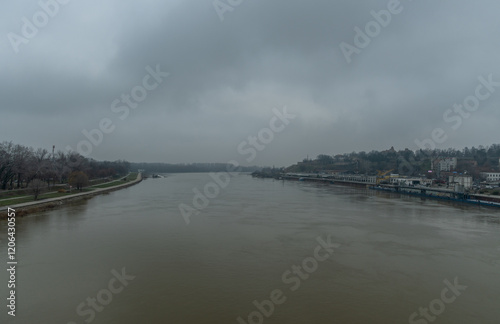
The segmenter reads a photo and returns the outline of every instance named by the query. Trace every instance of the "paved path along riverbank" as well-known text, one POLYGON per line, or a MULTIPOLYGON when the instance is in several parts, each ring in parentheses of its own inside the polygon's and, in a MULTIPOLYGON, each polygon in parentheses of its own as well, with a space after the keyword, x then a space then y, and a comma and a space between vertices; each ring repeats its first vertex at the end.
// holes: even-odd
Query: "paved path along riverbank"
POLYGON ((82 199, 93 197, 93 196, 113 191, 125 188, 136 184, 142 181, 142 174, 138 173, 137 177, 135 180, 122 184, 110 187, 97 189, 87 192, 78 193, 66 196, 22 203, 9 206, 0 207, 0 219, 3 219, 7 217, 7 213, 3 213, 9 208, 16 209, 16 216, 22 216, 30 212, 35 211, 41 211, 47 209, 51 209, 64 204, 82 199))

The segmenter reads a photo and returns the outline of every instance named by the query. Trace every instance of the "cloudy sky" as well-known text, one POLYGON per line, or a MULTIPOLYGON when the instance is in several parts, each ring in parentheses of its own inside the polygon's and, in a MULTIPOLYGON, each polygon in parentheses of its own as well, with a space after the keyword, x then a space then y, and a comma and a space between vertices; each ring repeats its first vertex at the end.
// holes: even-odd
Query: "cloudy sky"
POLYGON ((444 148, 499 143, 500 87, 493 82, 500 81, 499 2, 495 0, 466 1, 460 0, 379 1, 325 0, 241 0, 222 1, 204 0, 108 0, 59 0, 24 0, 4 2, 0 14, 0 30, 3 35, 0 44, 0 140, 36 147, 77 150, 78 144, 86 141, 85 130, 95 135, 89 156, 96 159, 175 163, 239 161, 243 164, 288 165, 309 156, 395 147, 417 149, 415 141, 431 137, 434 129, 442 129, 437 147, 444 148), (239 151, 249 149, 248 136, 269 136, 268 127, 274 116, 273 108, 284 111, 297 116, 267 144, 258 143, 260 149, 253 160, 239 151), (447 111, 466 100, 471 110, 447 111), (101 138, 93 131, 103 123, 106 131, 101 138), (132 93, 129 107, 121 101, 132 93), (151 78, 150 69, 162 72, 151 78), (145 90, 143 80, 148 75, 146 85, 152 90, 145 90))

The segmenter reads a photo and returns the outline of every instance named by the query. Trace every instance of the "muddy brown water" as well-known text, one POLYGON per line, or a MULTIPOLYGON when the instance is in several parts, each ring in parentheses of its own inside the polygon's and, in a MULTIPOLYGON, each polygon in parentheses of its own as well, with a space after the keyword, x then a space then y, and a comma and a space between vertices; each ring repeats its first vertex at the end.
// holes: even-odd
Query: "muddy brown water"
MULTIPOLYGON (((148 179, 135 186, 65 207, 16 219, 16 256, 19 262, 16 269, 16 318, 7 315, 8 271, 0 270, 0 290, 3 302, 0 315, 0 323, 121 323, 418 323, 500 323, 500 210, 410 197, 404 197, 363 189, 334 185, 254 179, 247 175, 235 176, 225 189, 210 191, 209 205, 186 223, 179 210, 180 203, 193 206, 194 188, 201 190, 212 180, 208 174, 178 174, 159 179, 148 179)), ((0 226, 2 268, 7 269, 7 222, 2 220, 0 226)))

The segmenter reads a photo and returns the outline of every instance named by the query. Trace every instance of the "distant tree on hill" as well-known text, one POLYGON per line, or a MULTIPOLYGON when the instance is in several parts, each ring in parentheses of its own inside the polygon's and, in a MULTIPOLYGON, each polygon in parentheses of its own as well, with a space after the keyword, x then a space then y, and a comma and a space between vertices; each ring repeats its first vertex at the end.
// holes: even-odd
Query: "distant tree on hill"
POLYGON ((316 160, 319 164, 326 165, 334 163, 334 160, 332 156, 323 154, 321 154, 317 156, 316 160))

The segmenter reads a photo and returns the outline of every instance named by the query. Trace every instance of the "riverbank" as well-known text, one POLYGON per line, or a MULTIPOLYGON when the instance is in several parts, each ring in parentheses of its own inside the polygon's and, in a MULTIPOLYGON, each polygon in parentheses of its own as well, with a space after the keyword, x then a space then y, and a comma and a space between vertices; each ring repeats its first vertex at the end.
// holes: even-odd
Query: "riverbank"
POLYGON ((47 199, 16 204, 8 206, 0 207, 0 219, 7 219, 7 213, 5 212, 9 208, 16 210, 16 217, 21 217, 31 213, 39 212, 52 209, 78 201, 92 198, 97 195, 103 194, 129 187, 138 183, 143 180, 141 172, 137 176, 135 180, 122 184, 97 189, 87 192, 83 192, 61 197, 47 199))
POLYGON ((477 205, 500 208, 500 197, 494 197, 482 195, 468 195, 468 198, 455 198, 450 196, 437 194, 422 193, 420 188, 416 188, 413 190, 397 190, 394 188, 390 188, 378 186, 373 186, 369 189, 388 192, 404 195, 415 196, 427 198, 432 199, 443 200, 453 202, 477 205))
POLYGON ((329 177, 315 177, 283 175, 278 179, 285 180, 293 180, 324 183, 327 184, 331 184, 355 186, 404 195, 417 196, 432 199, 444 200, 454 202, 500 208, 500 197, 475 194, 467 194, 438 188, 420 187, 391 186, 379 185, 374 185, 375 177, 355 176, 339 176, 335 178, 329 177))

